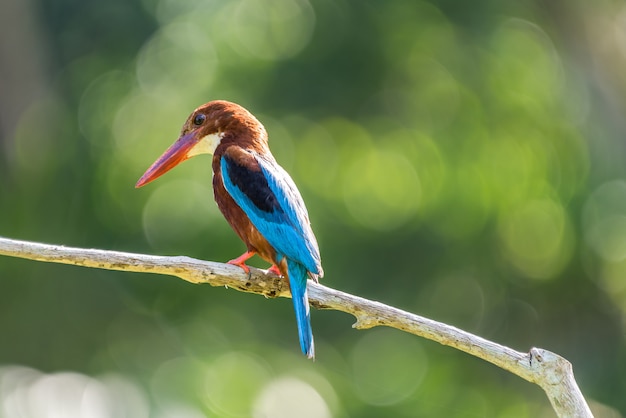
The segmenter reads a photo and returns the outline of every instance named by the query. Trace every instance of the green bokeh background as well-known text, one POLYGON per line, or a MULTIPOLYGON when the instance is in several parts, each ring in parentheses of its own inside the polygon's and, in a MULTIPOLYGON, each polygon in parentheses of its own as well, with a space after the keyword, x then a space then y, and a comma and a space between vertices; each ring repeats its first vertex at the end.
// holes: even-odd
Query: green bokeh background
MULTIPOLYGON (((199 0, 2 0, 0 14, 0 236, 66 245, 227 261, 245 248, 222 218, 212 199, 210 157, 196 157, 140 191, 133 188, 140 175, 177 136, 186 116, 198 105, 216 98, 239 102, 265 123, 275 157, 292 174, 306 201, 321 250, 327 285, 442 321, 522 351, 538 345, 570 359, 579 384, 598 418, 626 415, 626 23, 626 3, 612 0, 495 1, 199 0)), ((291 302, 187 283, 172 278, 47 264, 0 257, 0 417, 76 416, 113 417, 380 417, 554 417, 546 397, 538 387, 453 349, 388 329, 352 330, 353 317, 334 311, 312 311, 318 358, 313 363, 300 354, 291 302)))

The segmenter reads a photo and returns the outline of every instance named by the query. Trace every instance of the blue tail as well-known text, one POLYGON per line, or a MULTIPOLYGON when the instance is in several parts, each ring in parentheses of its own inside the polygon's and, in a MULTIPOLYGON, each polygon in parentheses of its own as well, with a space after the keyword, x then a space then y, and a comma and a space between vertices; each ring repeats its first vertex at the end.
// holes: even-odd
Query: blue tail
POLYGON ((308 358, 313 359, 315 355, 314 350, 314 344, 312 330, 310 320, 310 314, 307 291, 306 287, 307 283, 308 272, 304 266, 297 262, 287 259, 287 264, 289 281, 298 329, 300 343, 302 351, 308 358))

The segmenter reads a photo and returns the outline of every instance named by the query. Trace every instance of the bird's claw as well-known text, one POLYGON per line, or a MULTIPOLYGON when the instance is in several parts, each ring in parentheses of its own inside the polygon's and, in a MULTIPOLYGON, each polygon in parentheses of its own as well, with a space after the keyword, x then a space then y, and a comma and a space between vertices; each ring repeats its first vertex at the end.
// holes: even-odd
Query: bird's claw
POLYGON ((236 262, 236 260, 230 260, 226 263, 232 265, 237 266, 243 269, 246 274, 249 274, 250 272, 250 268, 243 262, 236 262))
POLYGON ((236 258, 228 261, 227 263, 233 265, 238 266, 243 269, 246 274, 250 274, 250 268, 244 262, 256 254, 255 253, 255 252, 248 251, 236 258))

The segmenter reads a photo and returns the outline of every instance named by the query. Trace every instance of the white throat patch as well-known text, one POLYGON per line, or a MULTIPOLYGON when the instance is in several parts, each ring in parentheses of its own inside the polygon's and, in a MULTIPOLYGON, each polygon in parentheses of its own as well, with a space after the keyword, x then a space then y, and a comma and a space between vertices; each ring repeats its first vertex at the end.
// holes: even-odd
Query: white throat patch
POLYGON ((190 150, 186 156, 191 157, 201 154, 214 154, 215 150, 219 145, 223 136, 222 131, 217 133, 209 134, 200 139, 190 150))

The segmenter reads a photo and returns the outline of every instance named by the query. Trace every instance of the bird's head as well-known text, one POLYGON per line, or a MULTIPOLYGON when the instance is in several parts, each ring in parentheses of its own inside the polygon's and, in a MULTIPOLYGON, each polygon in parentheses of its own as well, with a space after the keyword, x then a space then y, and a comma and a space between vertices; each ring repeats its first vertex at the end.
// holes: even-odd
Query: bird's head
POLYGON ((201 154, 215 154, 218 147, 223 147, 234 144, 263 152, 267 149, 267 134, 262 124, 249 112, 244 108, 234 103, 218 100, 209 102, 197 108, 187 119, 181 131, 179 138, 153 163, 138 181, 135 187, 139 188, 161 176, 180 163, 194 156, 201 154))

